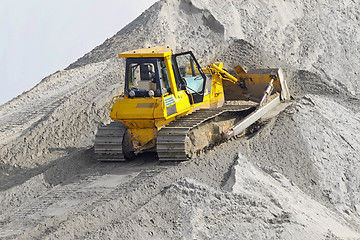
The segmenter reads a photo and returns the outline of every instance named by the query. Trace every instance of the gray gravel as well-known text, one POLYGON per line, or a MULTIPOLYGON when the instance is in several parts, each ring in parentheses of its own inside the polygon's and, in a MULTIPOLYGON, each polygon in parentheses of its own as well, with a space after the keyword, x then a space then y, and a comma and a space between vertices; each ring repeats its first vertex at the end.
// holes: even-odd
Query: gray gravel
POLYGON ((260 1, 160 0, 131 23, 64 70, 51 74, 30 90, 0 106, 0 238, 9 239, 360 239, 360 108, 359 92, 360 52, 360 7, 358 2, 349 0, 338 2, 328 0, 318 1, 260 1), (121 93, 123 86, 123 60, 116 58, 118 53, 127 50, 158 45, 170 45, 175 51, 192 50, 203 66, 213 61, 223 61, 229 69, 239 64, 251 68, 283 67, 293 100, 278 110, 278 115, 267 115, 246 135, 210 149, 192 161, 175 164, 159 163, 155 155, 146 154, 129 163, 99 163, 94 158, 93 141, 97 126, 110 122, 107 106, 112 97, 121 93))

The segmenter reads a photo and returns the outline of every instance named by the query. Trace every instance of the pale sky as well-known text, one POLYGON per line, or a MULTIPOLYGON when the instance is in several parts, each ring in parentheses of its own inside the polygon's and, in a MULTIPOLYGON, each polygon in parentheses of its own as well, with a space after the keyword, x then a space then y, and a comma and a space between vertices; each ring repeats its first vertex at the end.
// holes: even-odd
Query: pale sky
POLYGON ((115 34, 158 0, 56 0, 0 0, 0 103, 1 105, 25 91, 30 89, 47 76, 64 68, 115 34))

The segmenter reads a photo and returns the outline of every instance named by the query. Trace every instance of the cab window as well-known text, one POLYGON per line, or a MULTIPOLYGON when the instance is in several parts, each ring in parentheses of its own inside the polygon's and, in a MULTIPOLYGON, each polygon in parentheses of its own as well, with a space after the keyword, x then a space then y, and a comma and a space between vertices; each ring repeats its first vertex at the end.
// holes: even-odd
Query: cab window
POLYGON ((192 55, 193 54, 187 53, 185 54, 177 55, 175 59, 177 64, 178 72, 179 77, 186 86, 186 89, 190 91, 192 93, 202 93, 204 85, 204 79, 201 71, 195 60, 192 55))
POLYGON ((126 68, 125 91, 125 95, 132 97, 159 97, 167 93, 171 93, 171 90, 169 82, 169 78, 166 66, 163 58, 126 58, 126 68))
POLYGON ((154 69, 155 69, 154 64, 152 63, 131 63, 129 66, 128 78, 129 82, 129 89, 135 89, 140 90, 147 91, 151 90, 156 91, 157 87, 156 86, 156 77, 154 69))
POLYGON ((165 62, 164 60, 160 60, 159 63, 161 76, 160 74, 160 82, 161 86, 162 94, 169 93, 171 93, 171 88, 170 86, 168 73, 165 62))

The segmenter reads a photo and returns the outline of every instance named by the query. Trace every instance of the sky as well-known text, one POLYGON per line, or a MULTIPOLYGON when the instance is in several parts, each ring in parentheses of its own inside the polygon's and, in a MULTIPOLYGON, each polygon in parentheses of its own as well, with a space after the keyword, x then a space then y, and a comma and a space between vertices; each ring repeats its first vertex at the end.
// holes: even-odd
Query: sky
POLYGON ((158 0, 56 0, 0 0, 0 103, 5 103, 23 92, 32 88, 45 77, 64 68, 115 34, 158 0))

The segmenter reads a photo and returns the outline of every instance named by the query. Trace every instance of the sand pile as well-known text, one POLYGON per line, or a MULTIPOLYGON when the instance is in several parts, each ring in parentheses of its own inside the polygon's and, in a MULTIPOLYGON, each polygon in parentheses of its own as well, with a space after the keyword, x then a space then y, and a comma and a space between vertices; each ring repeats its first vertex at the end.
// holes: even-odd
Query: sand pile
POLYGON ((73 239, 133 238, 138 239, 230 239, 239 238, 264 239, 360 239, 360 119, 359 80, 360 62, 359 4, 351 0, 338 3, 330 1, 312 2, 297 0, 289 2, 275 1, 271 3, 228 0, 216 3, 208 0, 164 0, 156 3, 118 33, 65 69, 50 75, 29 91, 0 106, 0 204, 0 237, 11 239, 73 239), (107 106, 112 97, 121 93, 123 81, 123 61, 116 58, 118 53, 126 50, 157 45, 171 45, 175 51, 192 50, 203 65, 216 61, 223 61, 229 68, 239 64, 252 68, 283 67, 294 100, 276 116, 267 116, 258 125, 257 131, 216 147, 192 161, 175 164, 160 164, 153 154, 144 155, 132 162, 120 163, 98 163, 94 158, 92 142, 98 125, 109 122, 107 106))

